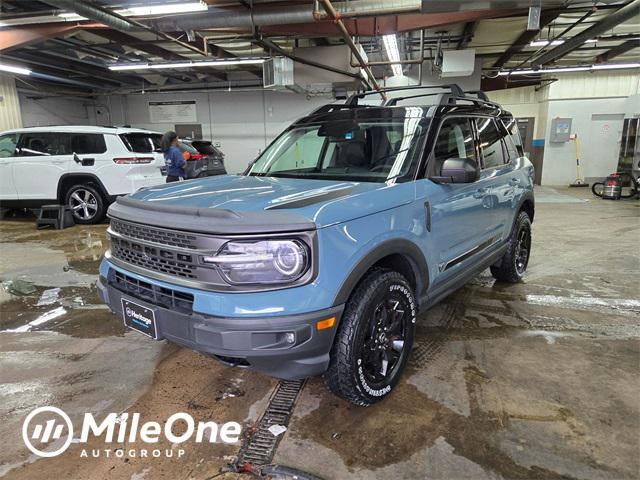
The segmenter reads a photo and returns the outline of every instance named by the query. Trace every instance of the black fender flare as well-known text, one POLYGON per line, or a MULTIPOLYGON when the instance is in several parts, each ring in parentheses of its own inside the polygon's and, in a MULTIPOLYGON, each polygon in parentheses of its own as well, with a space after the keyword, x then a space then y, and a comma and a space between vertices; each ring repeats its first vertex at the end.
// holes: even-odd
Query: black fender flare
POLYGON ((532 207, 531 216, 530 220, 533 223, 535 213, 535 199, 533 191, 527 190, 522 196, 518 204, 516 212, 519 212, 523 207, 526 202, 530 202, 532 207))
POLYGON ((334 299, 333 306, 341 305, 346 303, 356 286, 371 267, 384 258, 394 254, 401 255, 407 259, 413 272, 416 282, 416 299, 419 303, 420 298, 426 290, 429 284, 429 272, 427 262, 421 249, 414 243, 405 239, 393 239, 384 242, 377 246, 362 257, 355 267, 350 271, 346 278, 342 283, 334 299))

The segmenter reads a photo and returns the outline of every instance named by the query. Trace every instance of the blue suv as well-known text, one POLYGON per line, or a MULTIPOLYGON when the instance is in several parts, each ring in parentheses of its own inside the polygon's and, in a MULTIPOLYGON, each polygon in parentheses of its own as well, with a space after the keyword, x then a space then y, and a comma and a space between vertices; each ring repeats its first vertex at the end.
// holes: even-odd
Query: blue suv
POLYGON ((531 223, 534 217, 533 166, 524 155, 515 119, 479 92, 469 93, 452 84, 446 87, 385 90, 383 102, 371 101, 372 92, 356 94, 343 104, 328 104, 288 127, 242 175, 228 175, 146 188, 118 200, 110 207, 109 248, 101 264, 98 286, 101 298, 129 327, 158 340, 163 339, 203 352, 230 365, 248 367, 283 379, 296 379, 323 374, 330 390, 357 405, 369 405, 387 396, 398 382, 411 351, 417 316, 487 267, 498 281, 519 282, 527 268, 531 247, 531 223))

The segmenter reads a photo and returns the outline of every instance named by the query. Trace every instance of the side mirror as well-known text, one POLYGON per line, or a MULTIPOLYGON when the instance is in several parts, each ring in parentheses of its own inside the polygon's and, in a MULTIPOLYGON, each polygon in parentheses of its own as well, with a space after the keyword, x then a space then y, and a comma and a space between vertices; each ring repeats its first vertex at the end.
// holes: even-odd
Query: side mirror
POLYGON ((480 176, 480 168, 478 164, 474 159, 468 158, 452 158, 445 160, 442 164, 440 176, 431 177, 431 180, 437 183, 472 183, 478 180, 480 176))

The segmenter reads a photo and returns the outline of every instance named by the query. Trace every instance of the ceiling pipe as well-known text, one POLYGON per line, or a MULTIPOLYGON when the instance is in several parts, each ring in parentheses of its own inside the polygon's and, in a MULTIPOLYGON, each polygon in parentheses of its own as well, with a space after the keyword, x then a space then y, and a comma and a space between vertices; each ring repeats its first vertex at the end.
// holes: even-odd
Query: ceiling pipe
MULTIPOLYGON (((332 20, 328 14, 314 9, 311 4, 302 4, 274 7, 254 6, 252 10, 231 10, 222 8, 210 7, 206 14, 186 14, 158 20, 152 22, 153 26, 160 31, 204 30, 208 29, 239 28, 253 29, 253 27, 313 23, 317 21, 332 20)), ((353 0, 346 2, 338 2, 334 4, 334 8, 342 18, 354 18, 368 16, 375 16, 394 15, 408 13, 419 13, 421 8, 421 0, 353 0)))
POLYGON ((632 50, 640 47, 640 40, 636 39, 632 39, 634 40, 629 40, 617 46, 612 48, 604 53, 596 57, 596 64, 606 63, 611 60, 632 50))
POLYGON ((114 12, 102 7, 79 0, 43 0, 47 3, 60 9, 74 12, 82 16, 101 23, 118 31, 127 32, 144 30, 157 35, 163 38, 201 55, 206 56, 204 51, 190 44, 175 38, 163 32, 154 29, 142 23, 114 12))
POLYGON ((385 100, 387 99, 385 93, 381 91, 381 86, 379 85, 366 61, 355 44, 343 22, 340 13, 337 12, 333 6, 330 0, 321 0, 324 8, 327 13, 333 20, 336 26, 342 35, 345 41, 358 61, 361 67, 366 73, 374 89, 380 93, 381 97, 385 100))
POLYGON ((567 40, 562 44, 538 58, 533 62, 535 66, 539 66, 548 64, 564 56, 583 45, 586 41, 590 40, 624 22, 629 20, 638 15, 640 11, 640 0, 634 0, 597 23, 580 33, 567 40))

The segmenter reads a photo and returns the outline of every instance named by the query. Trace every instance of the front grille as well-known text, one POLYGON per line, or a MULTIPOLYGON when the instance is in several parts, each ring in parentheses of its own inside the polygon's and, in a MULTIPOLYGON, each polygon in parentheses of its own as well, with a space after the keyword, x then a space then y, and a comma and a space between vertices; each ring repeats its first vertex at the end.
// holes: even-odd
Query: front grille
POLYGON ((122 221, 114 218, 110 221, 110 226, 113 231, 127 237, 146 241, 164 245, 190 249, 197 249, 195 244, 197 237, 191 234, 148 226, 139 224, 122 221))
POLYGON ((114 257, 126 262, 143 268, 170 275, 188 279, 196 279, 197 257, 194 255, 176 252, 171 250, 158 247, 153 247, 137 243, 134 241, 111 236, 111 253, 114 257))
POLYGON ((184 293, 171 289, 157 286, 137 279, 124 274, 111 268, 108 275, 108 282, 112 287, 121 292, 132 297, 148 302, 154 305, 184 313, 193 314, 193 306, 194 298, 192 294, 184 293))

